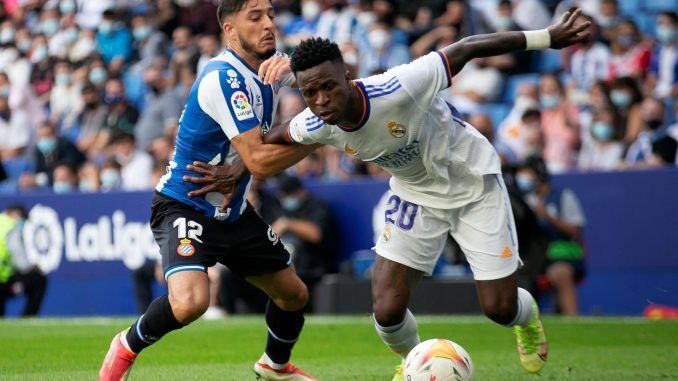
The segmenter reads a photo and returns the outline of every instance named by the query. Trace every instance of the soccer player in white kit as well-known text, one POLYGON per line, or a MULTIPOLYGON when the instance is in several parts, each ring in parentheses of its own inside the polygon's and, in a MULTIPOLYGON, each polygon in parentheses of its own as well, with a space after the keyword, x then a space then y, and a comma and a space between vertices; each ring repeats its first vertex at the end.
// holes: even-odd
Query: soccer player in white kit
MULTIPOLYGON (((289 125, 272 128, 263 138, 265 143, 290 144, 329 144, 365 161, 372 161, 391 173, 390 192, 385 218, 386 226, 376 247, 377 257, 373 270, 372 289, 375 328, 386 345, 403 358, 419 341, 416 320, 407 307, 412 287, 425 275, 430 275, 450 233, 462 248, 473 271, 481 306, 485 314, 496 323, 515 329, 522 364, 529 373, 536 373, 542 369, 547 357, 547 344, 536 303, 527 291, 517 287, 516 271, 520 264, 514 221, 501 173, 499 158, 490 143, 460 116, 454 107, 438 96, 438 92, 452 85, 452 78, 470 59, 502 54, 521 49, 563 48, 590 38, 589 23, 577 23, 581 11, 565 13, 559 23, 541 31, 509 32, 472 36, 379 75, 353 81, 349 76, 337 45, 319 38, 303 41, 292 56, 291 67, 308 108, 294 118, 289 125)), ((274 83, 285 71, 285 58, 275 57, 262 64, 259 73, 265 76, 264 83, 274 83)), ((399 365, 393 380, 402 380, 402 369, 399 365)))

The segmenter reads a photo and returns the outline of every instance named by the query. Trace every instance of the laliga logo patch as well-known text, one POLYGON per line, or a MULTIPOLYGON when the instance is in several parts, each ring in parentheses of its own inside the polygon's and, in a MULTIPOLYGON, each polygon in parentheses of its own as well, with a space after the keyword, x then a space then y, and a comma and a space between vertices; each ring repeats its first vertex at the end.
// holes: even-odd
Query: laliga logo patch
POLYGON ((387 128, 388 128, 391 135, 395 138, 400 138, 404 137, 406 133, 406 129, 404 125, 396 123, 398 122, 391 120, 387 123, 387 128))
POLYGON ((192 256, 195 252, 195 249, 190 240, 185 238, 180 241, 180 244, 177 249, 177 253, 181 256, 186 257, 192 256))
POLYGON ((241 121, 247 119, 252 118, 254 115, 253 110, 249 103, 247 98, 244 92, 240 91, 237 91, 232 94, 231 98, 231 102, 236 118, 241 121))
POLYGON ((279 238, 277 234, 273 231, 273 229, 269 226, 267 233, 267 238, 271 241, 273 245, 275 245, 279 242, 279 238))
POLYGON ((226 82, 230 84, 231 88, 236 89, 240 87, 240 83, 237 78, 237 74, 235 70, 230 69, 226 72, 229 77, 226 82))

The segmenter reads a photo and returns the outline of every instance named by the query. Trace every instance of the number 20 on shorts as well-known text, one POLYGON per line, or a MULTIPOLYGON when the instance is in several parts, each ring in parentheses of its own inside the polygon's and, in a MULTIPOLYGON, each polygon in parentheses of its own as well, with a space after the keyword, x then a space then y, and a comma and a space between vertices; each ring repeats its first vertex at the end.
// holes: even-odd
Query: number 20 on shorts
POLYGON ((398 227, 403 230, 411 230, 413 226, 414 222, 419 206, 410 202, 402 200, 396 195, 391 195, 387 202, 387 209, 385 213, 385 222, 396 225, 398 227))

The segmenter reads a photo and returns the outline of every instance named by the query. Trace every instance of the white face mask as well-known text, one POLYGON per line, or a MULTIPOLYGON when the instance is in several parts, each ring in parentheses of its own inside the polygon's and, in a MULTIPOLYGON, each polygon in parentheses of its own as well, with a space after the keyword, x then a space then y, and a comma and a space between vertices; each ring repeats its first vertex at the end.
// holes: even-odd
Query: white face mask
POLYGON ((321 5, 314 1, 311 2, 306 2, 303 4, 302 11, 302 16, 305 20, 310 21, 314 20, 320 15, 321 11, 321 5))
POLYGON ((372 48, 379 50, 383 49, 385 47, 389 44, 390 40, 390 34, 386 31, 381 29, 377 29, 372 31, 368 33, 368 40, 372 48))
POLYGON ((346 64, 350 66, 356 66, 358 63, 358 56, 356 52, 354 51, 350 51, 342 54, 345 65, 346 64))

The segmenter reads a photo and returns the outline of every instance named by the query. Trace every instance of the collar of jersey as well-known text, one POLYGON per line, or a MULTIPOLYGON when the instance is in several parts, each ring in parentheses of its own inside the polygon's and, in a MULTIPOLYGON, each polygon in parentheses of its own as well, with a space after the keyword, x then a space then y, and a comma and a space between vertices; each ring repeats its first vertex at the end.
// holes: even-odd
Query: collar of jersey
POLYGON ((371 109, 370 104, 369 98, 362 82, 358 81, 354 81, 362 97, 363 101, 363 113, 361 117, 360 122, 356 128, 351 129, 343 127, 337 123, 337 126, 344 131, 349 132, 354 132, 358 130, 364 126, 369 118, 371 109))
POLYGON ((230 53, 237 59, 248 69, 253 73, 255 74, 254 79, 259 80, 258 76, 258 72, 253 68, 241 57, 237 54, 231 49, 227 47, 226 51, 230 53))

